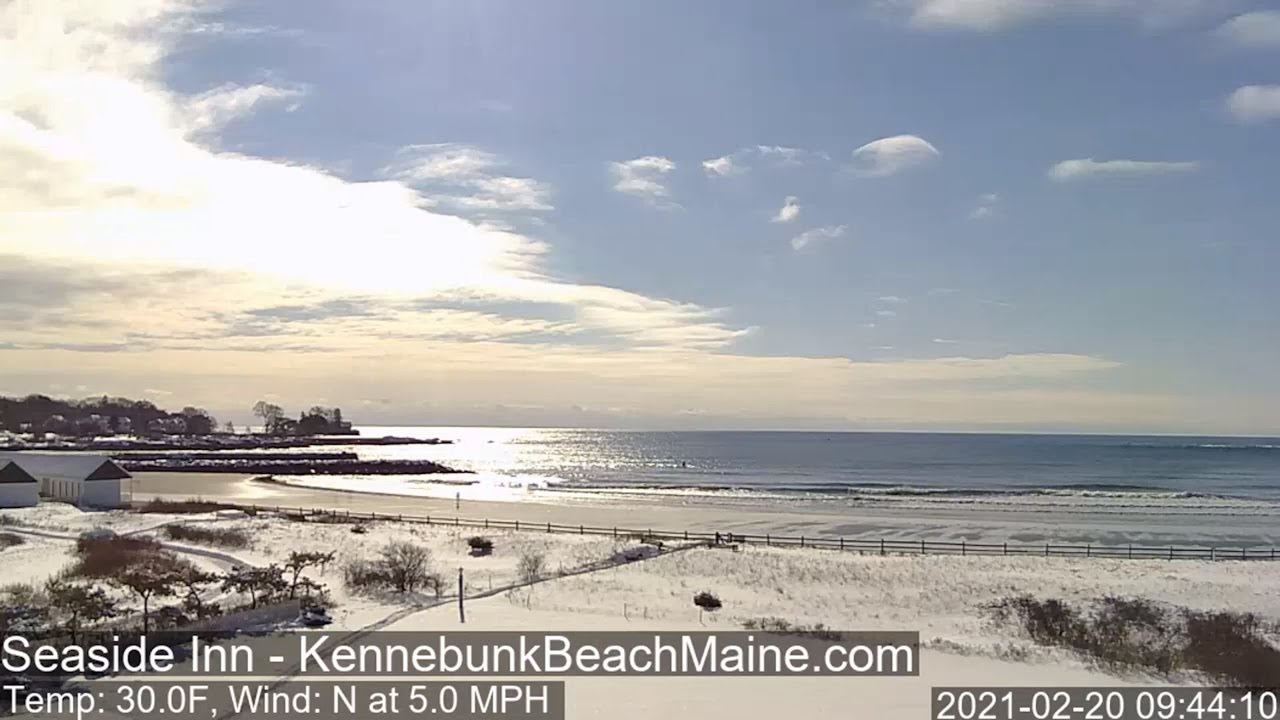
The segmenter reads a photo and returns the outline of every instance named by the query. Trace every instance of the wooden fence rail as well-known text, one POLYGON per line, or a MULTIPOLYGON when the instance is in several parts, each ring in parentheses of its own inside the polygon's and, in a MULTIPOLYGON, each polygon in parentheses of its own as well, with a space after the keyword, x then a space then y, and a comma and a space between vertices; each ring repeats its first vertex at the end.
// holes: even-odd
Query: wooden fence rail
POLYGON ((456 516, 412 515, 228 503, 226 507, 255 512, 275 512, 288 515, 335 520, 381 520, 441 526, 603 536, 652 540, 720 541, 732 544, 823 549, 885 555, 942 555, 1080 557, 1086 558, 1244 561, 1277 560, 1276 547, 1238 547, 1171 545, 1161 546, 1041 543, 989 543, 887 538, 812 536, 793 536, 704 532, 684 530, 678 531, 648 528, 607 527, 513 520, 467 519, 456 516))

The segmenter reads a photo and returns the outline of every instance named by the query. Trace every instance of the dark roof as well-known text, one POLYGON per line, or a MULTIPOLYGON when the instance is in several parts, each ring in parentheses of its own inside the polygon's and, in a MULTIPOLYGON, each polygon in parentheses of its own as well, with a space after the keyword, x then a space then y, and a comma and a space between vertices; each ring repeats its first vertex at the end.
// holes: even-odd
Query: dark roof
POLYGON ((106 456, 74 452, 68 453, 39 453, 23 451, 0 453, 0 462, 8 461, 17 464, 28 473, 38 479, 47 478, 90 481, 124 479, 131 478, 130 474, 106 456))
POLYGON ((27 472, 21 467, 12 461, 0 460, 0 484, 33 483, 37 482, 36 478, 27 472))

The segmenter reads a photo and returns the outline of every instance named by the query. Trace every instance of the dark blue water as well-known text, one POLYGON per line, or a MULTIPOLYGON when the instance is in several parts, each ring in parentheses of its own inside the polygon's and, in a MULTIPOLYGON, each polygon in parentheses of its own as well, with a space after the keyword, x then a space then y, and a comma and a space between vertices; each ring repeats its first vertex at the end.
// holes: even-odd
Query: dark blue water
POLYGON ((366 434, 383 431, 454 439, 454 445, 414 450, 456 466, 499 475, 543 478, 567 488, 700 489, 836 494, 897 495, 1067 494, 1094 495, 1161 494, 1280 501, 1280 439, 1254 438, 879 433, 753 432, 634 432, 579 430, 526 430, 491 428, 379 428, 366 434))

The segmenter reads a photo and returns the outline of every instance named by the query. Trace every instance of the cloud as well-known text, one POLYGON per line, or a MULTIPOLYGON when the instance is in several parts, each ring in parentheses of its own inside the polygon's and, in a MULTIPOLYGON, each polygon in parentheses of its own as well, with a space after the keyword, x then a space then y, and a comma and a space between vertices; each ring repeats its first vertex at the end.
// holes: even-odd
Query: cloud
POLYGON ((878 297, 878 301, 882 303, 893 304, 904 304, 908 302, 906 299, 895 295, 887 295, 878 297))
POLYGON ((676 169, 675 163, 666 157, 654 156, 646 156, 631 160, 611 163, 610 167, 615 181, 613 188, 619 192, 639 197, 651 202, 664 201, 669 197, 668 189, 663 183, 663 177, 676 169))
POLYGON ((428 203, 465 210, 482 211, 545 211, 553 209, 550 203, 551 190, 546 184, 530 178, 505 175, 500 169, 506 164, 497 155, 474 146, 455 143, 408 145, 398 151, 395 161, 382 170, 383 177, 397 180, 423 192, 428 203))
POLYGON ((291 102, 286 108, 291 110, 297 107, 297 101, 306 95, 308 90, 305 86, 297 85, 284 87, 265 84, 246 85, 225 84, 190 98, 184 109, 187 125, 193 131, 209 131, 218 129, 266 104, 291 102))
POLYGON ((897 315, 896 311, 886 309, 882 309, 875 312, 876 315, 882 317, 893 317, 897 315))
POLYGON ((1257 124, 1272 121, 1280 120, 1280 85, 1252 85, 1239 88, 1230 95, 1227 101, 1227 109, 1240 123, 1257 124))
POLYGON ((958 344, 959 340, 940 338, 933 338, 932 342, 936 344, 958 344))
POLYGON ((787 223, 797 219, 801 209, 797 196, 787 196, 784 200, 784 204, 771 219, 771 222, 778 223, 787 223))
POLYGON ((970 212, 969 218, 975 220, 981 220, 989 218, 995 215, 996 209, 1000 199, 998 194, 994 193, 988 193, 980 196, 978 205, 970 212))
POLYGON ((940 156, 940 152, 926 140, 913 135, 900 135, 881 139, 868 143, 853 151, 854 170, 863 175, 873 177, 887 176, 927 164, 940 156))
POLYGON ((1265 49, 1280 48, 1280 11, 1254 11, 1234 17, 1218 28, 1217 35, 1223 40, 1237 47, 1245 49, 1265 49))
POLYGON ((703 161, 702 165, 708 176, 717 177, 730 177, 743 174, 749 169, 735 160, 733 156, 724 156, 717 158, 703 161))
POLYGON ((1220 6, 1217 0, 881 0, 880 5, 905 14, 909 25, 917 29, 938 30, 998 31, 1021 25, 1073 17, 1126 17, 1135 19, 1148 26, 1164 26, 1182 21, 1203 13, 1216 11, 1220 6))
POLYGON ((1091 158, 1062 161, 1047 171, 1050 178, 1057 181, 1068 181, 1112 177, 1133 177, 1192 173, 1199 169, 1199 162, 1187 162, 1118 160, 1098 161, 1091 158))
POLYGON ((793 249, 797 251, 803 250, 821 242, 842 237, 846 234, 847 228, 846 224, 837 226, 827 226, 811 229, 801 233, 791 239, 790 243, 793 249))
POLYGON ((754 164, 765 163, 777 167, 797 166, 820 162, 829 161, 830 157, 824 152, 784 146, 755 145, 742 148, 724 156, 703 161, 702 166, 709 177, 722 178, 739 176, 749 172, 754 164))

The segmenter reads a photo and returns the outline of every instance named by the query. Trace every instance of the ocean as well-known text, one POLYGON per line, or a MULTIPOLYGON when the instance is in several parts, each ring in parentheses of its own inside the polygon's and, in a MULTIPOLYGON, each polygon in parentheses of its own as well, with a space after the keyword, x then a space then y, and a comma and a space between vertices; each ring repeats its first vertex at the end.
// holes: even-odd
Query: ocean
POLYGON ((704 499, 708 501, 813 503, 907 507, 966 505, 1082 506, 1121 509, 1214 507, 1219 510, 1280 509, 1280 439, 1252 438, 910 433, 767 432, 642 432, 590 430, 439 427, 364 427, 365 436, 392 435, 453 440, 453 444, 348 448, 364 457, 425 458, 477 473, 469 486, 458 488, 457 477, 318 477, 290 480, 298 484, 378 493, 502 499, 555 496, 704 499))

